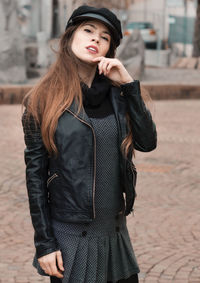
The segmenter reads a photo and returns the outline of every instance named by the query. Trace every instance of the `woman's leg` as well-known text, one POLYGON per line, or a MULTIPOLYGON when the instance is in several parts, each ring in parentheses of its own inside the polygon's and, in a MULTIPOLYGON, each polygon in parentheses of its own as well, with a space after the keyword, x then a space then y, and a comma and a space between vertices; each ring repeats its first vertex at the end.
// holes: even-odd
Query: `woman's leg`
POLYGON ((52 276, 50 276, 50 282, 53 283, 62 283, 62 280, 56 277, 52 276))
POLYGON ((127 279, 123 279, 118 281, 118 283, 138 283, 139 282, 138 278, 138 274, 133 274, 132 276, 127 279))
MULTIPOLYGON (((127 279, 123 279, 116 282, 118 283, 139 283, 138 274, 133 274, 132 276, 127 279)), ((113 283, 110 281, 106 282, 109 283, 113 283)))

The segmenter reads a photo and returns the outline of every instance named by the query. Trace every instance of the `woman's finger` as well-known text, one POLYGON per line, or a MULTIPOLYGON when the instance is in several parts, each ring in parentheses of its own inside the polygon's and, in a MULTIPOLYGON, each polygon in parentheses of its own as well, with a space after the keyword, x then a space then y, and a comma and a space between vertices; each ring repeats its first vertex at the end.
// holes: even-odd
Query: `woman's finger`
POLYGON ((107 73, 107 75, 110 71, 114 66, 115 65, 111 62, 108 63, 110 64, 108 64, 106 69, 107 73))
POLYGON ((61 271, 64 271, 63 261, 61 251, 58 251, 56 254, 57 258, 57 262, 58 266, 61 271))
POLYGON ((100 68, 100 72, 102 73, 103 71, 104 75, 106 75, 107 71, 107 66, 111 61, 112 63, 112 59, 108 58, 103 58, 99 64, 100 68))
POLYGON ((104 58, 106 57, 101 56, 99 57, 93 58, 92 61, 95 62, 99 62, 100 61, 104 58))
POLYGON ((61 271, 59 271, 56 265, 57 264, 52 264, 50 268, 51 268, 51 275, 59 278, 63 278, 63 275, 61 271))
POLYGON ((102 71, 104 74, 105 76, 107 73, 107 67, 109 63, 108 61, 104 61, 102 64, 102 71))
POLYGON ((41 262, 40 266, 45 273, 49 275, 51 275, 51 269, 50 267, 47 263, 43 264, 45 263, 42 264, 41 262))
POLYGON ((103 59, 99 62, 98 66, 99 70, 99 74, 101 74, 103 72, 102 68, 104 61, 104 59, 103 59))
POLYGON ((48 263, 48 268, 47 266, 48 272, 48 274, 52 276, 53 276, 53 268, 51 263, 48 263))
POLYGON ((58 270, 56 263, 56 257, 52 258, 54 259, 50 259, 52 260, 48 262, 50 263, 48 263, 51 274, 49 275, 54 276, 59 278, 63 278, 63 276, 61 272, 61 271, 58 270))

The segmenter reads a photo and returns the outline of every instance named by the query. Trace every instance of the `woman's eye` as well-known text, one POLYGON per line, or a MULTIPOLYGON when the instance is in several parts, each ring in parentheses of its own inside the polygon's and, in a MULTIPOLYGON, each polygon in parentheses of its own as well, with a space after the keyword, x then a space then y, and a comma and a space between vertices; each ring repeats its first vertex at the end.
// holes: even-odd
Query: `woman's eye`
POLYGON ((102 37, 104 40, 109 41, 107 37, 102 37))
POLYGON ((91 30, 86 28, 86 29, 83 30, 87 32, 90 33, 91 31, 91 30))

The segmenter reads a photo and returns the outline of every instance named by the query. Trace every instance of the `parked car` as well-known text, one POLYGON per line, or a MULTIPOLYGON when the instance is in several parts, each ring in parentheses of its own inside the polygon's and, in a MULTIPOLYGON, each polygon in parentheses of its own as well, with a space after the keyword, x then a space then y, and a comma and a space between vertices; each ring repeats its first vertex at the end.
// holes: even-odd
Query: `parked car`
POLYGON ((124 35, 130 35, 133 31, 134 30, 139 30, 144 41, 146 47, 148 48, 152 48, 152 49, 157 47, 157 33, 152 23, 150 22, 129 22, 126 27, 124 31, 124 35))

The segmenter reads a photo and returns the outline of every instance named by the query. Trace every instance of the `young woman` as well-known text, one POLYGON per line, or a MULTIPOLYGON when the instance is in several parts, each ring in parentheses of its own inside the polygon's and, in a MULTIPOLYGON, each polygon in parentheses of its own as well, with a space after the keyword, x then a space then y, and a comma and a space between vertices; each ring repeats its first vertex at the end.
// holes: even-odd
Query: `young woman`
POLYGON ((135 196, 136 171, 132 161, 134 150, 151 151, 156 147, 156 130, 149 111, 145 106, 141 95, 139 81, 134 80, 119 60, 113 57, 122 37, 120 22, 112 12, 105 8, 97 8, 86 6, 82 6, 74 11, 67 24, 65 32, 60 41, 60 47, 57 60, 37 86, 33 88, 24 101, 25 109, 22 119, 26 146, 25 152, 26 178, 31 217, 35 233, 34 238, 36 252, 33 262, 39 274, 50 277, 51 282, 78 283, 138 282, 139 269, 130 240, 126 224, 126 216, 132 212, 135 196))

